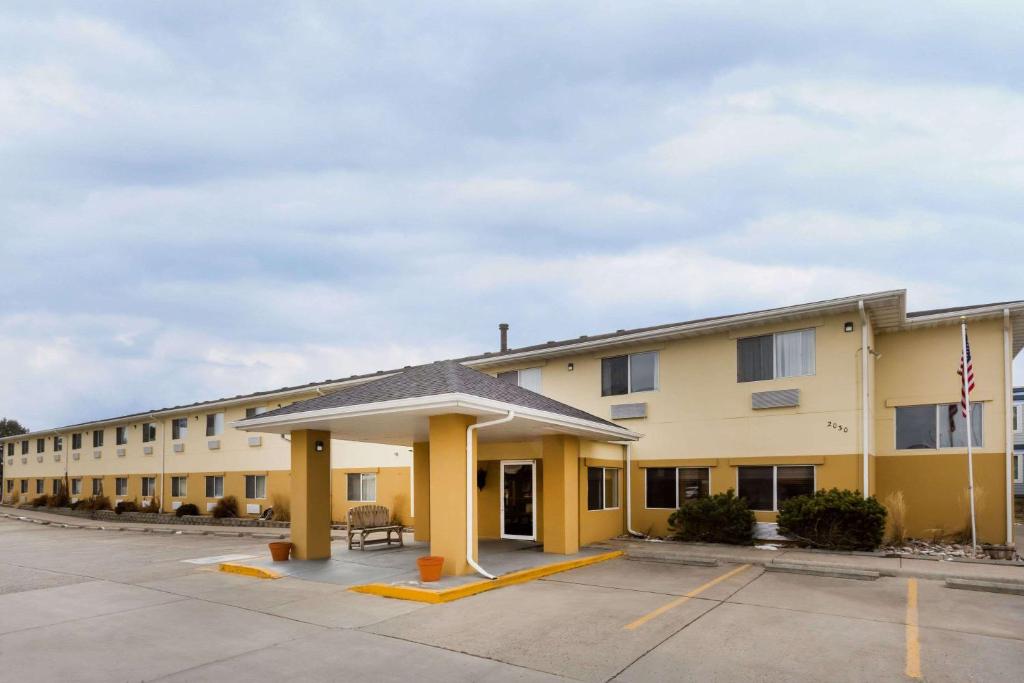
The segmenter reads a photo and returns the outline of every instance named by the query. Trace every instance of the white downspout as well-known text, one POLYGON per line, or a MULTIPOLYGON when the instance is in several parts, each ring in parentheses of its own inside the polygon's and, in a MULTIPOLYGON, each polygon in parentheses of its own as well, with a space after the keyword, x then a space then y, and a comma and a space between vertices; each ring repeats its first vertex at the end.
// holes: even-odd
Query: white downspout
POLYGON ((863 300, 858 300, 858 306, 861 323, 861 341, 862 347, 861 351, 862 417, 862 434, 863 484, 863 496, 865 500, 869 497, 869 436, 870 432, 868 379, 869 373, 869 356, 867 326, 867 317, 863 300))
POLYGON ((1011 333, 1009 309, 1003 308, 1004 380, 1005 389, 1004 400, 1006 404, 1004 417, 1005 427, 1005 440, 1006 512, 1006 545, 1013 545, 1014 541, 1013 522, 1013 512, 1014 508, 1012 474, 1013 444, 1012 423, 1013 399, 1011 333))
POLYGON ((474 459, 473 438, 474 432, 481 428, 493 426, 511 421, 515 416, 515 411, 511 411, 504 417, 471 425, 467 428, 466 437, 466 474, 467 478, 466 489, 466 559, 468 564, 478 573, 488 579, 498 578, 484 570, 476 561, 473 556, 475 521, 473 498, 473 488, 476 480, 473 464, 474 459))
POLYGON ((626 525, 627 531, 630 535, 641 538, 646 538, 646 534, 635 531, 632 527, 631 481, 631 466, 632 442, 613 442, 625 446, 626 450, 626 460, 625 458, 626 470, 625 486, 626 490, 626 525))

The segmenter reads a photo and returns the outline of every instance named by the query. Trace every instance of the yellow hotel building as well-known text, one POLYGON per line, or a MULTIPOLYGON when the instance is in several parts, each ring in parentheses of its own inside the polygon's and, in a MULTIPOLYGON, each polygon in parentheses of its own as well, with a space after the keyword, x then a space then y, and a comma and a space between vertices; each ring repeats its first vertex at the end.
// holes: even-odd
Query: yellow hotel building
POLYGON ((503 325, 501 350, 482 355, 47 430, 1 440, 5 461, 4 501, 31 499, 67 476, 75 498, 101 491, 114 500, 158 496, 167 510, 189 501, 205 510, 223 495, 236 495, 247 514, 257 514, 277 497, 290 499, 296 557, 323 557, 329 554, 329 523, 342 520, 348 507, 370 501, 388 506, 444 559, 446 574, 473 572, 478 538, 533 538, 549 552, 573 553, 579 546, 629 531, 664 535, 671 511, 684 499, 734 489, 750 503, 759 521, 773 521, 780 502, 790 496, 831 487, 865 491, 883 501, 896 490, 904 493, 910 535, 954 534, 968 524, 966 425, 958 410, 961 320, 967 321, 976 376, 972 415, 979 538, 988 543, 1012 543, 1012 360, 1024 345, 1024 301, 907 313, 905 290, 895 290, 508 349, 503 325))

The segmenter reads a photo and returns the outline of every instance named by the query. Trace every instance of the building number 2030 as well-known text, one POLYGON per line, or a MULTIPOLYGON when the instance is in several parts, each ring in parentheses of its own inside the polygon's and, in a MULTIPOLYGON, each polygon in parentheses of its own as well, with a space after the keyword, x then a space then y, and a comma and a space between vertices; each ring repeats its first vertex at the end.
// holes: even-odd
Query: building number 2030
POLYGON ((848 432, 848 427, 840 424, 829 419, 827 426, 838 431, 846 433, 848 432))

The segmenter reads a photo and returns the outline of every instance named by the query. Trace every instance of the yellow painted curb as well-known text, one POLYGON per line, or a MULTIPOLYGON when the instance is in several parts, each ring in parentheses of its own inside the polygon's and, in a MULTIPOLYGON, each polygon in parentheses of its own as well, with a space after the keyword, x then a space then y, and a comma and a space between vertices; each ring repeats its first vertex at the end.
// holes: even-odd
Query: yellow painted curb
POLYGON ((557 573, 594 564, 623 556, 624 551, 614 551, 598 555, 566 561, 518 571, 503 575, 493 580, 484 580, 451 588, 435 590, 405 585, 393 585, 377 583, 350 587, 351 591, 391 598, 436 604, 449 602, 506 586, 527 582, 557 573))
POLYGON ((280 579, 283 575, 274 571, 263 568, 231 563, 222 563, 218 565, 220 571, 264 579, 280 579))

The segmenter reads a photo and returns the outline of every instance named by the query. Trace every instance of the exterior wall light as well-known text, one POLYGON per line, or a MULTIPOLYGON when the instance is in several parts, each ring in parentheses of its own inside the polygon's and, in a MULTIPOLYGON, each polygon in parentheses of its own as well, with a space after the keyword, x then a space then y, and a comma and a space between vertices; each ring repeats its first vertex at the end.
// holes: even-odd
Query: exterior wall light
POLYGON ((324 451, 325 445, 324 447, 324 442, 318 439, 315 443, 315 451, 319 453, 324 451))
POLYGON ((567 369, 570 373, 571 372, 574 370, 574 364, 573 362, 569 362, 567 365, 567 369))
POLYGON ((849 333, 854 331, 854 323, 850 321, 848 321, 844 323, 844 332, 849 333))

